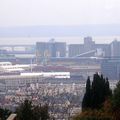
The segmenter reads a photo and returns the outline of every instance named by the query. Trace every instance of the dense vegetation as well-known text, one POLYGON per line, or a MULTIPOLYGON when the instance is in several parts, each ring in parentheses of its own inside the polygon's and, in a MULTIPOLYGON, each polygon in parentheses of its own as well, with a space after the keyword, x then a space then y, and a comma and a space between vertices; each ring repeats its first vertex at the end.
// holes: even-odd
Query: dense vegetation
POLYGON ((11 111, 7 109, 0 108, 0 120, 6 120, 9 116, 11 113, 11 111))
POLYGON ((112 95, 112 93, 109 87, 109 85, 108 78, 104 79, 102 75, 101 76, 97 73, 95 74, 94 75, 92 84, 90 81, 90 78, 88 77, 86 85, 86 92, 84 96, 82 104, 82 108, 83 110, 88 108, 95 109, 99 109, 103 106, 102 105, 107 98, 112 95))
MULTIPOLYGON (((17 120, 47 120, 49 118, 48 107, 47 105, 42 105, 44 106, 38 105, 33 105, 31 101, 27 100, 26 100, 22 103, 21 104, 17 109, 16 112, 17 116, 17 120)), ((7 120, 7 119, 12 112, 10 110, 6 109, 0 108, 0 120, 7 120)))
POLYGON ((48 107, 47 105, 42 106, 40 105, 38 106, 37 104, 37 106, 32 104, 32 102, 28 100, 25 100, 24 103, 21 104, 19 108, 18 108, 16 112, 17 114, 17 119, 20 120, 47 120, 49 118, 48 107))
POLYGON ((82 106, 82 112, 74 117, 75 120, 120 120, 120 83, 119 81, 115 89, 112 94, 110 89, 109 84, 108 78, 104 78, 102 75, 98 75, 98 73, 97 73, 93 76, 93 80, 91 83, 89 76, 86 83, 86 91, 83 99, 82 106))

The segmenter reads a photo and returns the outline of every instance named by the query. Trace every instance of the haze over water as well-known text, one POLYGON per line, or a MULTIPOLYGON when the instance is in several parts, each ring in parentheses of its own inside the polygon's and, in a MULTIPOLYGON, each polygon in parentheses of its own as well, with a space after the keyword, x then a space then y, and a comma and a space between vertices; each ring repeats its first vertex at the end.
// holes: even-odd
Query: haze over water
MULTIPOLYGON (((38 42, 47 42, 51 39, 54 38, 56 42, 66 42, 68 44, 82 44, 84 42, 84 38, 82 37, 13 37, 7 38, 5 37, 3 38, 4 37, 0 38, 0 45, 11 45, 9 44, 14 45, 18 44, 25 45, 29 44, 33 45, 31 44, 35 45, 37 41, 38 42)), ((110 43, 117 38, 117 40, 120 40, 120 36, 106 36, 102 37, 100 36, 96 36, 98 37, 93 37, 93 41, 95 41, 97 43, 102 43, 100 44, 105 43, 110 43)))

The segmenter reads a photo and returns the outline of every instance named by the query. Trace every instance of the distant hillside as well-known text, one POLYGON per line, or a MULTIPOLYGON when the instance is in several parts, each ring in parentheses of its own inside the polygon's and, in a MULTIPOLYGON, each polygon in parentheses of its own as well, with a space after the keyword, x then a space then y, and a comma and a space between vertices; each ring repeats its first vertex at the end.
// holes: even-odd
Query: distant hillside
POLYGON ((83 25, 81 26, 33 26, 17 27, 11 27, 7 28, 7 27, 4 28, 0 27, 0 37, 50 37, 52 36, 56 37, 73 36, 89 36, 87 35, 94 36, 111 36, 115 35, 119 36, 120 34, 120 25, 83 25))

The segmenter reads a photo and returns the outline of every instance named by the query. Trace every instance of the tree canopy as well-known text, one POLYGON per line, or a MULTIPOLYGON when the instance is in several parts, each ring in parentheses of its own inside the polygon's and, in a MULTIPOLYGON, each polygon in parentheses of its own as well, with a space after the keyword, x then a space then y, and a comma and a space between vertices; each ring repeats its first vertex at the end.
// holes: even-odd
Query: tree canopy
POLYGON ((86 83, 86 90, 82 103, 82 110, 87 109, 91 109, 89 108, 94 109, 99 109, 103 106, 102 105, 106 99, 108 97, 112 95, 112 93, 110 89, 109 84, 108 78, 104 78, 103 75, 99 75, 98 73, 94 74, 92 83, 89 76, 86 83))
POLYGON ((41 106, 42 105, 37 105, 37 106, 32 104, 32 102, 28 100, 25 100, 24 103, 22 103, 19 107, 16 112, 17 112, 17 114, 18 120, 47 120, 49 118, 48 107, 47 105, 41 106))

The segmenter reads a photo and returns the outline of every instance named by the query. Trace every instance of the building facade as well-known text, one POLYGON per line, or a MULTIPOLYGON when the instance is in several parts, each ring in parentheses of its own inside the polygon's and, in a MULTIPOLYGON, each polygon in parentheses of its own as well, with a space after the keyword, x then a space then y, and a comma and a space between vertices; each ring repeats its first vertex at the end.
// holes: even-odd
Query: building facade
POLYGON ((84 52, 84 46, 81 44, 70 44, 69 47, 69 57, 74 57, 84 52))
POLYGON ((85 54, 86 57, 86 53, 92 52, 94 50, 97 52, 93 55, 91 57, 97 56, 97 57, 101 56, 99 57, 110 57, 116 54, 118 55, 120 52, 119 53, 120 45, 119 46, 118 41, 117 43, 105 44, 95 44, 95 43, 92 39, 92 37, 85 37, 84 40, 84 44, 70 44, 69 46, 69 50, 68 54, 69 52, 69 57, 73 57, 77 56, 81 54, 85 54))
POLYGON ((120 80, 120 59, 113 59, 112 58, 108 59, 103 60, 102 64, 101 62, 101 71, 103 75, 107 77, 111 80, 120 80))
POLYGON ((116 40, 115 40, 110 44, 111 48, 111 57, 120 57, 120 42, 116 40))
POLYGON ((36 45, 36 55, 37 59, 41 59, 43 61, 46 59, 51 58, 55 58, 59 57, 57 58, 62 57, 66 57, 66 43, 64 42, 60 42, 50 41, 48 42, 37 42, 36 45))

